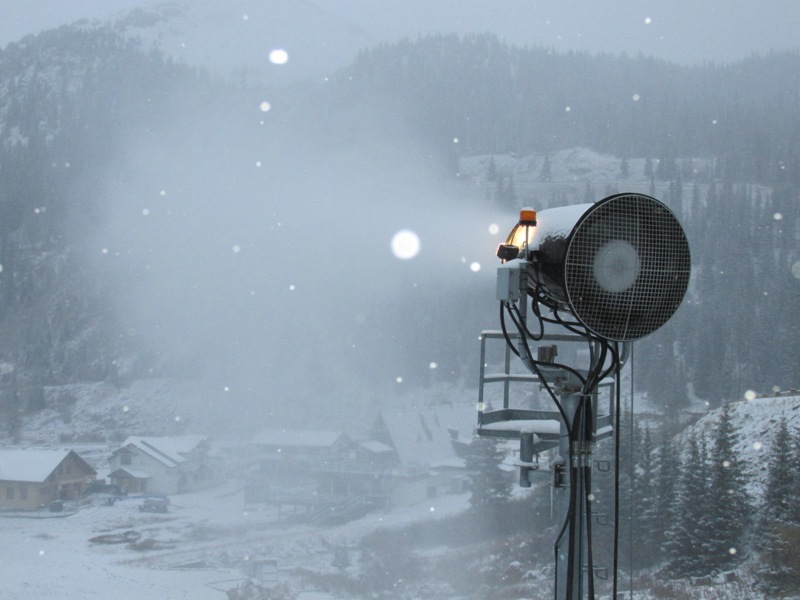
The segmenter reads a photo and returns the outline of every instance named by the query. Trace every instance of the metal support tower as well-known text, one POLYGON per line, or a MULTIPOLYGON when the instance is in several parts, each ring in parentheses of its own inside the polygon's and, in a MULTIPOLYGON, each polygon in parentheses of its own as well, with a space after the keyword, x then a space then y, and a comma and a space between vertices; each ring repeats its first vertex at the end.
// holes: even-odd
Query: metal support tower
MULTIPOLYGON (((511 383, 543 384, 538 375, 531 373, 512 373, 507 345, 502 361, 503 373, 488 373, 486 344, 492 340, 505 342, 505 335, 498 331, 484 331, 481 335, 481 356, 478 436, 520 440, 519 466, 521 487, 529 487, 537 475, 549 476, 558 523, 566 524, 557 541, 556 600, 583 600, 588 597, 588 579, 587 514, 591 514, 584 483, 590 478, 593 466, 592 451, 596 442, 612 436, 615 424, 613 420, 614 382, 610 380, 602 381, 598 387, 608 389, 608 405, 602 407, 597 389, 589 396, 582 396, 579 379, 559 368, 543 366, 538 369, 558 396, 567 421, 563 419, 560 411, 514 408, 511 402, 511 383), (502 407, 493 407, 487 400, 486 387, 502 384, 502 407), (547 449, 554 452, 548 465, 541 465, 534 458, 547 449), (586 402, 591 402, 592 421, 587 428, 581 412, 586 402)), ((541 342, 586 343, 581 336, 566 334, 545 334, 541 342)), ((508 333, 512 339, 519 336, 515 333, 508 333)))

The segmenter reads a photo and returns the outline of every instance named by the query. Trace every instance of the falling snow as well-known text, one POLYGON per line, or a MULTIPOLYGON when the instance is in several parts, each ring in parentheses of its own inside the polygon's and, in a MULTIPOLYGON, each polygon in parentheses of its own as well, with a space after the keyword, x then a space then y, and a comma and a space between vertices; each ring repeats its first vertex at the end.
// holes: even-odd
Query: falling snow
POLYGON ((407 260, 416 257, 420 251, 421 247, 421 243, 419 238, 416 233, 408 229, 404 229, 397 232, 393 237, 390 244, 392 253, 398 258, 402 260, 407 260))
POLYGON ((289 55, 287 51, 283 49, 275 49, 270 52, 269 57, 270 63, 277 65, 283 65, 287 63, 289 59, 289 55))

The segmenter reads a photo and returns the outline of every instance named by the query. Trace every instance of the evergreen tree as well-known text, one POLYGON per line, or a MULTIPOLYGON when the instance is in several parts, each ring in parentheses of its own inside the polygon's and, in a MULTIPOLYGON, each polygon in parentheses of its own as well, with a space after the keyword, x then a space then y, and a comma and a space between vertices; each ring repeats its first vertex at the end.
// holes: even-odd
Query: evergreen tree
POLYGON ((465 460, 470 479, 468 483, 468 489, 471 493, 469 502, 472 509, 486 509, 505 502, 511 495, 511 483, 506 475, 499 467, 504 457, 504 453, 499 447, 495 440, 487 438, 476 438, 465 448, 465 460))
POLYGON ((494 196, 494 200, 495 204, 502 207, 506 205, 506 192, 505 177, 501 174, 497 176, 494 196))
POLYGON ((789 496, 791 498, 787 517, 787 521, 793 525, 800 527, 800 504, 797 500, 800 496, 800 437, 799 433, 796 429, 794 432, 789 431, 789 437, 793 439, 791 459, 788 462, 787 468, 790 469, 791 475, 790 481, 791 489, 789 496))
POLYGON ((540 172, 540 180, 545 182, 552 181, 552 175, 551 164, 549 155, 546 155, 540 172))
POLYGON ((648 179, 652 179, 654 175, 653 163, 651 158, 647 157, 645 161, 643 175, 648 179))
POLYGON ((592 203, 596 200, 593 186, 592 186, 591 182, 587 181, 585 186, 584 195, 584 203, 592 203))
POLYGON ((517 208, 518 196, 515 183, 513 173, 509 177, 508 183, 505 189, 505 204, 513 208, 517 208))
POLYGON ((623 157, 620 162, 620 178, 624 180, 628 179, 630 175, 630 169, 628 159, 623 157))
MULTIPOLYGON (((620 416, 620 422, 616 425, 620 434, 619 464, 617 465, 619 478, 619 499, 620 503, 619 518, 619 564, 630 564, 639 550, 638 545, 639 533, 637 529, 638 519, 636 512, 638 508, 634 494, 637 479, 636 458, 639 452, 640 442, 639 428, 634 427, 632 414, 627 405, 623 405, 623 409, 620 416)), ((598 458, 615 461, 614 449, 612 445, 599 444, 598 449, 598 458)), ((614 499, 603 497, 604 489, 600 486, 595 486, 595 494, 600 502, 607 502, 611 507, 614 499)), ((613 538, 609 537, 604 541, 609 545, 613 538)))
POLYGON ((705 542, 708 548, 707 564, 711 572, 719 572, 734 567, 744 554, 745 538, 751 514, 751 501, 746 488, 747 478, 743 461, 739 459, 736 449, 737 433, 733 426, 730 404, 726 403, 719 412, 719 421, 714 431, 713 444, 710 455, 709 490, 711 491, 705 517, 709 520, 708 536, 705 542))
POLYGON ((793 485, 797 469, 792 462, 793 445, 786 419, 782 417, 778 424, 778 428, 773 438, 770 450, 766 484, 764 495, 764 506, 761 512, 760 526, 777 521, 788 522, 792 520, 796 497, 793 496, 793 485))
POLYGON ((486 180, 489 182, 493 182, 497 180, 498 176, 498 172, 494 158, 494 156, 492 156, 488 165, 486 175, 486 180))
POLYGON ((677 175, 677 167, 676 160, 671 157, 663 157, 658 160, 655 174, 657 179, 664 181, 672 180, 677 175))
POLYGON ((651 543, 654 549, 657 549, 662 557, 666 554, 666 534, 669 530, 674 520, 674 511, 676 503, 676 491, 678 484, 678 474, 680 470, 680 460, 673 440, 664 428, 662 432, 663 438, 656 452, 655 468, 657 475, 654 485, 654 502, 651 515, 650 526, 653 536, 651 543))
POLYGON ((705 469, 705 457, 696 433, 692 432, 689 439, 689 451, 685 459, 681 463, 681 473, 677 488, 674 509, 674 517, 666 534, 665 547, 668 556, 665 571, 668 575, 675 577, 685 577, 706 575, 708 571, 703 554, 704 539, 708 532, 708 521, 706 517, 706 493, 707 485, 705 469))
POLYGON ((653 542, 654 537, 657 533, 655 526, 655 484, 654 463, 652 438, 649 426, 645 425, 643 432, 639 437, 641 441, 636 451, 638 459, 635 469, 635 477, 633 493, 633 530, 635 539, 642 541, 637 547, 633 559, 633 566, 639 568, 652 566, 658 559, 660 555, 658 547, 653 542))
POLYGON ((792 462, 792 442, 785 417, 780 420, 770 448, 766 486, 764 493, 764 505, 761 510, 757 530, 757 544, 762 553, 762 565, 760 573, 764 581, 763 587, 770 592, 776 593, 785 590, 791 576, 791 568, 787 560, 793 553, 788 533, 792 526, 792 512, 797 499, 793 494, 794 481, 797 475, 797 468, 792 462))

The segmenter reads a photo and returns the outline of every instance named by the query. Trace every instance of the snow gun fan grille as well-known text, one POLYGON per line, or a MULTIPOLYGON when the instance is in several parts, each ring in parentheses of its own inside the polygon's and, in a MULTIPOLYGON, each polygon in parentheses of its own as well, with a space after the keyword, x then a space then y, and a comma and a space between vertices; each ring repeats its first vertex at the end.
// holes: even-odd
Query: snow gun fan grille
POLYGON ((619 194, 600 201, 587 211, 572 231, 565 258, 565 286, 570 306, 575 315, 589 330, 606 339, 620 341, 632 341, 648 335, 666 323, 678 308, 686 292, 690 275, 690 254, 687 239, 679 223, 671 211, 656 199, 641 194, 619 194))

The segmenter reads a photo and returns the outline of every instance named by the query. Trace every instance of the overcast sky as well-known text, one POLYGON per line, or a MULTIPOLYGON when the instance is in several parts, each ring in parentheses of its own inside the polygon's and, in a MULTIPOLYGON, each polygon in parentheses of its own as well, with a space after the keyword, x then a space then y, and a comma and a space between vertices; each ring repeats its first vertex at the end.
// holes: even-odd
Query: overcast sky
MULTIPOLYGON (((393 40, 405 35, 434 32, 494 32, 513 43, 543 45, 561 50, 580 50, 636 53, 641 52, 681 63, 735 60, 756 52, 799 47, 797 33, 800 29, 800 6, 796 0, 771 0, 767 3, 753 0, 658 0, 568 0, 556 2, 547 0, 292 0, 312 4, 353 23, 375 40, 393 40)), ((143 4, 147 0, 0 0, 0 44, 4 45, 25 35, 84 18, 108 18, 124 8, 143 4)))

